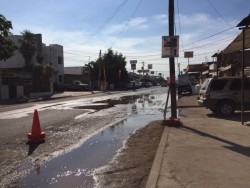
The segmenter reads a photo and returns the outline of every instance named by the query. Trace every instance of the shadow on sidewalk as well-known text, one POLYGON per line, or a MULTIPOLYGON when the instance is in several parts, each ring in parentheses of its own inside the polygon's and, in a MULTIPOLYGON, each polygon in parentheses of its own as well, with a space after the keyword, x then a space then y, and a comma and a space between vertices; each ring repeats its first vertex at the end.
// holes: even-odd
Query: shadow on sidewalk
MULTIPOLYGON (((219 119, 229 120, 237 122, 241 122, 241 113, 242 112, 239 111, 235 112, 232 116, 228 117, 225 117, 217 115, 212 113, 207 115, 209 117, 211 117, 219 119)), ((244 122, 249 121, 250 121, 250 111, 246 111, 248 112, 244 112, 243 117, 244 115, 244 122)))
POLYGON ((233 151, 239 153, 248 157, 250 157, 250 147, 246 147, 230 141, 224 139, 207 133, 203 132, 199 130, 182 125, 182 126, 179 127, 187 130, 188 130, 197 134, 201 136, 210 138, 220 142, 222 142, 229 145, 231 146, 222 146, 233 151))

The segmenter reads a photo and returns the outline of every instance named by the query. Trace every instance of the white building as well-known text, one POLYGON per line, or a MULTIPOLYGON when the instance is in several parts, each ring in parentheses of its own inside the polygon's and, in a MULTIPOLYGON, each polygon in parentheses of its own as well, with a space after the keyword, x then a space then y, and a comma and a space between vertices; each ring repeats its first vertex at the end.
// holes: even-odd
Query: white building
MULTIPOLYGON (((28 81, 27 74, 25 79, 20 82, 15 80, 20 80, 20 73, 25 65, 25 60, 19 50, 16 50, 13 56, 5 61, 0 61, 0 99, 5 99, 22 97, 28 93, 25 93, 25 88, 31 84, 26 82, 31 82, 31 77, 28 81), (13 86, 17 87, 14 89, 9 89, 15 87, 13 86), (22 92, 17 93, 17 90, 22 92), (20 89, 21 86, 24 89, 20 89)), ((36 47, 37 51, 32 59, 31 63, 37 63, 46 64, 51 64, 57 71, 57 73, 52 80, 51 85, 55 84, 59 87, 64 84, 64 63, 63 46, 56 44, 51 44, 48 46, 42 43, 42 34, 35 34, 36 38, 36 47)), ((20 35, 12 35, 10 38, 14 41, 18 48, 20 47, 20 43, 18 41, 23 37, 20 35)), ((53 92, 53 87, 51 87, 51 92, 53 92)))
POLYGON ((63 50, 63 46, 56 44, 51 44, 48 46, 47 47, 44 43, 43 45, 44 63, 45 64, 50 64, 55 68, 57 69, 57 74, 54 76, 53 81, 54 83, 59 85, 60 86, 64 84, 64 61, 63 50))

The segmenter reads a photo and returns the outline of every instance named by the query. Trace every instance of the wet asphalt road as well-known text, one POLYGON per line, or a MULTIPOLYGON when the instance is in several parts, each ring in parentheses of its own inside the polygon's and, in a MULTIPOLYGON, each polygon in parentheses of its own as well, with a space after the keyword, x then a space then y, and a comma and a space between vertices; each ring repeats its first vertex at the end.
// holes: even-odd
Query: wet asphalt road
MULTIPOLYGON (((142 112, 144 117, 150 114, 155 114, 155 111, 164 108, 166 88, 154 87, 151 88, 138 90, 135 92, 120 92, 100 94, 97 96, 75 97, 73 100, 71 99, 41 102, 30 104, 18 105, 16 110, 15 107, 1 108, 0 116, 1 126, 1 133, 0 140, 3 143, 7 143, 15 138, 17 142, 21 143, 26 139, 22 137, 31 129, 34 108, 38 110, 40 122, 42 129, 47 132, 53 131, 70 132, 71 130, 70 126, 75 125, 71 123, 74 122, 80 124, 84 127, 87 121, 87 125, 92 124, 84 129, 86 138, 91 135, 99 129, 104 128, 109 123, 121 121, 128 118, 128 116, 139 114, 142 112), (93 116, 92 119, 84 119, 88 116, 93 116), (164 94, 163 98, 157 99, 160 95, 164 94), (149 106, 153 107, 147 112, 149 106), (62 125, 71 125, 66 127, 62 125), (96 129, 92 127, 96 125, 96 129)), ((72 131, 71 136, 80 136, 72 131)), ((25 187, 25 183, 20 187, 25 187)), ((43 187, 48 187, 46 183, 43 187)), ((122 145, 120 144, 116 150, 122 145)), ((81 140, 84 140, 83 136, 81 140)), ((123 140, 127 137, 125 136, 123 140)), ((111 156, 109 158, 110 161, 111 156)))

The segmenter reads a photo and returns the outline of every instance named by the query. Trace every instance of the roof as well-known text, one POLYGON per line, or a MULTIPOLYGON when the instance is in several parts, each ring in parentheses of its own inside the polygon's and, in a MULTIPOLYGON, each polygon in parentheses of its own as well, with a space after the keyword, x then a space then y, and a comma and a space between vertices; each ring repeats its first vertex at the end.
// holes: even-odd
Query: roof
POLYGON ((186 69, 186 72, 204 72, 202 71, 206 70, 206 64, 202 64, 204 63, 200 64, 189 64, 186 69))
MULTIPOLYGON (((226 54, 236 52, 242 50, 243 48, 242 40, 243 36, 243 31, 226 47, 222 52, 224 54, 226 54)), ((250 48, 250 28, 247 28, 245 31, 245 49, 246 49, 250 48)))

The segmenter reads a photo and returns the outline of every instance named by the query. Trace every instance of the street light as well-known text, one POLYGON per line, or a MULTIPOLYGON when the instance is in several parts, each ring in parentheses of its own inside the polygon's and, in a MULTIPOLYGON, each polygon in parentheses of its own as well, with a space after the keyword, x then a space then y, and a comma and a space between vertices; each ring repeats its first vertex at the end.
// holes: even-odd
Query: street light
POLYGON ((244 124, 244 115, 243 117, 244 113, 244 74, 245 58, 245 30, 248 29, 249 29, 250 21, 250 14, 242 20, 237 26, 241 31, 242 29, 242 70, 241 87, 241 122, 243 126, 244 124))

